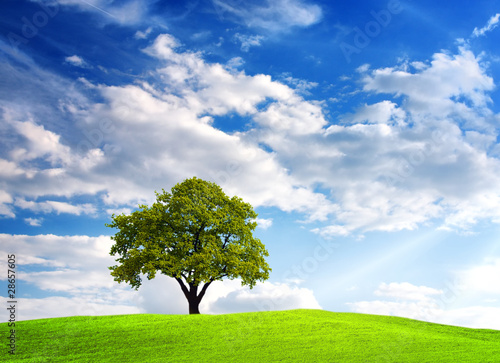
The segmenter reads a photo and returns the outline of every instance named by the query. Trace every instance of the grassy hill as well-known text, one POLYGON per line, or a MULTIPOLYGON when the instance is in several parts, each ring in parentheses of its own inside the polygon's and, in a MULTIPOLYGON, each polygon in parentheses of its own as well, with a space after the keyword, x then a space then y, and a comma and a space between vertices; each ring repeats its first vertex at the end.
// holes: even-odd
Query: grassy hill
POLYGON ((471 329, 426 323, 409 319, 349 313, 335 313, 318 310, 293 310, 289 311, 215 315, 130 315, 91 317, 76 317, 34 320, 16 323, 17 352, 14 357, 7 353, 7 324, 0 324, 2 339, 0 361, 5 362, 248 362, 477 362, 500 362, 500 331, 471 329))

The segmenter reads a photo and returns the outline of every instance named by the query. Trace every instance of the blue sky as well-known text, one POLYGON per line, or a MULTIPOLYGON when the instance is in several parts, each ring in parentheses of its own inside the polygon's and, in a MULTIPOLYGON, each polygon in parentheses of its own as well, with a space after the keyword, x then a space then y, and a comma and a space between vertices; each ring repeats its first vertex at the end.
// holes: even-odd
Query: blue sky
POLYGON ((499 135, 500 9, 495 2, 361 1, 354 6, 345 2, 286 0, 268 1, 213 0, 184 2, 91 0, 13 1, 1 2, 0 21, 0 213, 2 264, 5 271, 7 254, 17 254, 19 318, 135 313, 187 313, 187 303, 175 281, 161 275, 136 291, 114 282, 106 267, 115 263, 109 252, 113 230, 104 227, 113 213, 129 213, 141 203, 151 203, 158 192, 194 175, 220 184, 228 195, 239 195, 259 212, 257 235, 270 251, 271 278, 250 291, 237 280, 213 283, 200 307, 202 312, 211 314, 297 308, 393 315, 462 326, 500 329, 500 154, 499 135))

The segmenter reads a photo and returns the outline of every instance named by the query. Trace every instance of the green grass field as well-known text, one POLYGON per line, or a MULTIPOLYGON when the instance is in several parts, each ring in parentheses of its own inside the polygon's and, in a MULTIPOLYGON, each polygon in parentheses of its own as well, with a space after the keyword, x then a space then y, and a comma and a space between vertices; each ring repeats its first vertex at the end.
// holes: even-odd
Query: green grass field
POLYGON ((335 313, 318 310, 292 310, 277 312, 265 312, 219 315, 128 315, 93 317, 75 317, 33 320, 16 323, 16 356, 9 355, 7 344, 8 328, 6 323, 1 324, 2 338, 0 362, 220 362, 457 362, 500 362, 500 331, 471 329, 427 323, 403 318, 346 313, 335 313))

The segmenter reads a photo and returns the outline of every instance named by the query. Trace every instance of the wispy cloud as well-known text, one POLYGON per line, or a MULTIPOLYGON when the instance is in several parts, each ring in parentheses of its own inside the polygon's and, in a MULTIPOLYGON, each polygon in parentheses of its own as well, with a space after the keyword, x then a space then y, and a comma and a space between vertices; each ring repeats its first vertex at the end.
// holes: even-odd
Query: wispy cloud
POLYGON ((249 51, 250 47, 260 46, 261 42, 264 38, 263 36, 259 35, 246 35, 238 33, 236 33, 233 38, 237 41, 241 43, 241 50, 245 52, 249 51))
POLYGON ((294 27, 307 27, 319 22, 322 18, 322 10, 320 6, 300 0, 281 0, 275 1, 267 0, 263 5, 255 5, 254 3, 236 0, 213 0, 213 3, 220 17, 226 14, 233 17, 238 22, 252 28, 257 28, 273 32, 282 32, 287 31, 294 27))
POLYGON ((137 24, 143 19, 149 6, 142 1, 136 0, 131 0, 120 2, 117 6, 117 2, 102 0, 93 0, 89 1, 85 0, 29 0, 38 3, 44 3, 48 5, 68 6, 75 7, 81 11, 97 13, 107 22, 113 22, 125 25, 137 24))
POLYGON ((487 23, 484 27, 479 29, 476 27, 473 31, 472 36, 475 37, 479 37, 485 35, 486 33, 491 31, 497 27, 500 20, 500 13, 497 13, 489 19, 487 23))
POLYGON ((138 30, 135 34, 134 37, 137 39, 144 39, 148 38, 149 35, 152 31, 153 30, 152 27, 148 27, 146 30, 142 31, 138 30))

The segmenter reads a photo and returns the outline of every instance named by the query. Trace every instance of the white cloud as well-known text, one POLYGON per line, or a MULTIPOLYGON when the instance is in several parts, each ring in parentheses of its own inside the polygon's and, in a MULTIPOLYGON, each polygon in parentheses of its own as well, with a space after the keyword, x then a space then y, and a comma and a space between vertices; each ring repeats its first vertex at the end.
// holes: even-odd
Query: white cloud
MULTIPOLYGON (((177 282, 172 278, 159 274, 152 280, 147 280, 144 276, 142 285, 137 292, 124 283, 120 284, 115 282, 107 267, 115 264, 114 257, 109 255, 112 241, 109 237, 67 236, 43 235, 32 236, 0 234, 0 254, 16 254, 17 263, 24 268, 30 267, 29 271, 19 271, 18 280, 34 285, 39 289, 51 292, 54 296, 42 299, 32 298, 19 294, 19 300, 23 307, 22 320, 30 319, 77 315, 98 315, 132 313, 187 314, 188 304, 177 282), (40 308, 40 304, 57 304, 57 308, 40 308), (69 297, 56 296, 69 293, 69 297)), ((214 282, 209 288, 200 306, 202 313, 220 314, 233 312, 275 310, 306 308, 321 309, 312 291, 308 289, 282 283, 259 283, 251 290, 246 286, 241 286, 241 279, 214 282)), ((6 261, 0 261, 0 268, 7 269, 6 261)))
POLYGON ((81 57, 77 55, 72 55, 74 56, 69 56, 65 58, 65 61, 68 63, 73 65, 77 67, 84 68, 90 68, 90 67, 86 61, 81 57))
POLYGON ((344 116, 343 121, 352 124, 365 123, 365 122, 385 124, 395 124, 401 126, 404 124, 406 117, 406 113, 394 103, 387 100, 385 100, 378 103, 370 105, 366 104, 358 109, 354 114, 344 116))
POLYGON ((496 307, 472 306, 465 308, 459 308, 444 312, 440 318, 438 323, 444 324, 469 327, 479 329, 491 329, 500 330, 500 308, 496 307))
POLYGON ((60 144, 60 136, 53 132, 45 129, 44 125, 37 125, 32 119, 24 122, 18 121, 12 121, 12 126, 26 141, 26 147, 18 147, 11 151, 11 155, 15 161, 27 161, 42 158, 48 161, 53 165, 62 164, 68 164, 70 161, 70 147, 60 144))
POLYGON ((407 300, 426 301, 430 300, 434 296, 443 294, 442 290, 438 290, 424 286, 416 286, 406 282, 403 283, 389 283, 391 284, 382 283, 374 293, 377 296, 391 297, 392 298, 407 300))
POLYGON ((406 301, 402 302, 388 301, 375 300, 371 301, 363 301, 347 304, 353 312, 366 314, 383 315, 403 317, 417 320, 433 322, 437 322, 435 319, 436 316, 442 315, 442 311, 436 306, 434 302, 424 301, 406 301))
POLYGON ((317 183, 332 192, 330 199, 336 201, 334 213, 329 226, 314 229, 323 236, 345 235, 355 231, 417 229, 421 224, 442 218, 442 228, 468 230, 481 219, 499 221, 499 191, 500 162, 488 151, 497 136, 495 116, 489 106, 491 102, 488 92, 494 88, 493 80, 487 74, 485 66, 469 50, 461 48, 456 56, 438 52, 430 64, 412 73, 398 67, 371 70, 367 67, 361 70, 365 91, 379 96, 385 93, 393 94, 397 100, 387 99, 371 105, 367 104, 357 109, 354 113, 343 116, 344 125, 334 124, 325 128, 317 128, 313 135, 297 137, 287 131, 286 136, 264 134, 259 138, 275 151, 279 162, 290 166, 292 175, 306 185, 317 183), (473 128, 474 132, 462 132, 462 128, 473 128))
POLYGON ((257 35, 246 35, 238 33, 236 33, 233 37, 235 40, 241 43, 241 50, 245 52, 249 51, 250 47, 261 46, 261 42, 264 38, 263 36, 257 35))
POLYGON ((477 27, 473 30, 472 37, 477 37, 485 35, 487 32, 491 31, 498 26, 498 25, 500 18, 500 13, 497 13, 489 19, 486 25, 482 28, 478 29, 477 27))
MULTIPOLYGON (((117 86, 86 84, 102 98, 97 104, 74 90, 66 100, 64 90, 71 88, 66 81, 55 78, 56 87, 46 90, 65 113, 60 120, 73 119, 72 135, 62 134, 69 126, 45 125, 33 117, 40 109, 23 111, 23 105, 4 104, 3 120, 17 140, 2 158, 5 196, 0 212, 11 217, 15 215, 13 200, 46 200, 49 196, 101 195, 107 210, 130 209, 153 200, 153 191, 169 188, 183 179, 195 175, 219 183, 228 194, 238 195, 256 207, 269 206, 305 214, 305 221, 317 220, 328 222, 314 230, 323 236, 346 235, 356 232, 414 230, 424 223, 434 222, 443 229, 469 229, 481 220, 500 221, 500 163, 491 150, 498 135, 494 125, 498 117, 490 108, 490 95, 494 83, 481 60, 464 47, 456 54, 436 53, 431 63, 423 63, 411 73, 406 67, 360 70, 365 93, 377 95, 377 102, 363 105, 350 114, 338 116, 342 124, 330 124, 322 101, 307 101, 299 94, 312 85, 290 77, 283 80, 294 87, 272 80, 270 76, 261 74, 251 76, 230 66, 205 61, 201 53, 180 50, 179 41, 164 33, 143 51, 158 60, 158 68, 149 71, 156 82, 117 86), (234 131, 223 132, 215 127, 219 115, 234 119, 234 131)), ((18 76, 29 84, 30 79, 50 79, 49 74, 25 60, 37 77, 18 76)), ((41 204, 39 211, 63 211, 63 206, 41 204)), ((236 58, 233 63, 240 66, 242 61, 236 58)))
POLYGON ((258 224, 258 228, 264 229, 265 230, 272 226, 273 222, 273 219, 271 218, 267 219, 257 218, 256 221, 258 224))
POLYGON ((459 114, 471 109, 463 103, 455 100, 461 97, 468 99, 475 107, 484 107, 492 100, 486 93, 494 88, 493 79, 487 75, 478 58, 468 49, 461 47, 457 55, 442 53, 435 53, 430 66, 415 73, 411 73, 397 68, 386 68, 374 70, 363 78, 364 90, 379 93, 387 93, 408 96, 408 110, 415 115, 429 115, 434 118, 443 118, 452 115, 455 111, 459 114))
POLYGON ((13 218, 15 215, 10 205, 13 201, 13 199, 11 195, 3 190, 0 190, 0 215, 13 218))
POLYGON ((251 290, 247 286, 242 286, 239 280, 223 281, 214 286, 210 286, 202 306, 208 313, 217 314, 242 312, 265 311, 287 310, 294 309, 322 309, 315 297, 312 290, 305 288, 301 288, 284 283, 273 283, 269 282, 259 283, 251 290))
POLYGON ((469 268, 465 270, 458 272, 457 275, 463 285, 463 289, 472 295, 481 296, 500 297, 500 258, 496 258, 488 257, 483 263, 469 268))
POLYGON ((128 215, 128 214, 132 213, 133 210, 130 208, 121 208, 117 209, 107 209, 106 212, 107 214, 112 215, 119 215, 124 214, 128 215))
POLYGON ((37 202, 33 201, 27 201, 21 198, 15 199, 14 205, 19 208, 26 209, 36 212, 50 213, 55 212, 58 214, 63 213, 71 214, 75 215, 88 214, 92 214, 96 213, 96 207, 89 203, 77 205, 72 205, 66 202, 52 201, 37 202))
POLYGON ((258 5, 248 2, 244 2, 237 0, 213 0, 214 7, 221 19, 227 15, 236 17, 237 21, 243 23, 247 26, 253 28, 259 28, 267 31, 276 32, 280 32, 287 31, 294 27, 308 27, 320 21, 322 17, 322 9, 318 5, 310 4, 300 0, 285 0, 273 1, 267 0, 263 5, 258 5))
POLYGON ((229 69, 235 71, 237 68, 242 66, 245 62, 241 57, 234 57, 230 59, 226 64, 228 68, 229 69))
POLYGON ((38 227, 42 225, 43 219, 41 218, 25 218, 24 220, 28 225, 38 227))
POLYGON ((494 264, 486 264, 463 272, 458 275, 459 279, 452 283, 448 282, 444 288, 439 290, 424 286, 416 286, 407 282, 401 283, 382 283, 374 293, 374 295, 386 299, 382 300, 360 301, 346 304, 355 312, 370 314, 397 316, 443 324, 486 329, 500 329, 500 321, 497 317, 500 312, 500 307, 484 305, 484 296, 499 296, 500 292, 497 286, 493 285, 499 279, 489 274, 498 272, 498 261, 495 260, 494 264), (484 282, 485 276, 489 281, 484 282))
POLYGON ((141 21, 146 13, 147 6, 144 2, 137 0, 133 0, 123 1, 119 3, 106 1, 107 0, 89 0, 85 1, 77 0, 31 0, 32 2, 41 3, 53 7, 53 11, 57 14, 60 6, 69 6, 74 7, 81 11, 92 12, 100 15, 103 22, 115 22, 126 25, 135 24, 141 21))
MULTIPOLYGON (((87 316, 110 315, 133 314, 140 314, 146 312, 135 306, 128 305, 126 299, 116 299, 116 295, 110 299, 103 299, 101 295, 92 295, 87 297, 63 297, 57 296, 42 298, 17 298, 18 303, 21 308, 18 313, 17 320, 21 321, 26 320, 52 318, 74 316, 87 316)), ((0 296, 0 301, 4 306, 8 306, 7 302, 9 299, 0 296)), ((1 320, 6 321, 5 316, 1 320)))
POLYGON ((290 75, 290 73, 284 73, 282 79, 285 83, 291 85, 299 94, 308 95, 312 94, 308 91, 310 90, 317 87, 319 83, 315 82, 312 82, 302 79, 295 78, 290 75))
POLYGON ((143 31, 139 31, 139 30, 135 33, 134 37, 137 39, 144 39, 148 38, 149 35, 152 31, 153 30, 152 27, 148 27, 147 29, 143 31))

